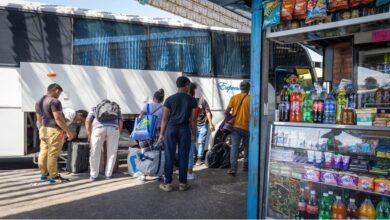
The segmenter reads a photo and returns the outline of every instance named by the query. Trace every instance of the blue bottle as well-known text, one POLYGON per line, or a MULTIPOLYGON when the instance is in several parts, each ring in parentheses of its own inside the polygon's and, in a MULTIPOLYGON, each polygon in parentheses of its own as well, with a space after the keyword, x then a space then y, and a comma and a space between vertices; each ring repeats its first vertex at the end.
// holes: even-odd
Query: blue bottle
POLYGON ((335 124, 336 122, 336 101, 332 93, 331 92, 325 100, 324 107, 324 118, 323 123, 326 124, 335 124))

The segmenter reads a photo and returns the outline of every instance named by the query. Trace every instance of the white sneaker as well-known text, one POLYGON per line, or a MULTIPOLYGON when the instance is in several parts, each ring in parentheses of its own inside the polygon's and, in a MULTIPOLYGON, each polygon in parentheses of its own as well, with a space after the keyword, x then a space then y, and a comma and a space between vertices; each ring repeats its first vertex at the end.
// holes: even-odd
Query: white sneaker
POLYGON ((140 174, 137 179, 142 182, 145 182, 146 180, 146 176, 142 174, 140 174))
POLYGON ((191 173, 187 173, 187 180, 193 180, 197 177, 196 176, 194 172, 193 173, 189 174, 191 173))
POLYGON ((179 170, 176 170, 172 173, 179 175, 179 170))

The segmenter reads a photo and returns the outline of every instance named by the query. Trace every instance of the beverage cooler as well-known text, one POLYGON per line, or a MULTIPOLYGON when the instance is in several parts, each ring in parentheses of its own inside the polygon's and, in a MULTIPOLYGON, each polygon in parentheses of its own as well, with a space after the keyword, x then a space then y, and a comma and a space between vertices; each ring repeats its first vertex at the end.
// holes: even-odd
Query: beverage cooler
POLYGON ((390 219, 390 74, 390 43, 374 44, 359 44, 353 47, 353 72, 351 79, 334 82, 322 82, 316 83, 310 88, 305 88, 297 83, 285 85, 280 92, 277 121, 271 124, 269 136, 267 183, 264 205, 265 217, 273 219, 390 219))

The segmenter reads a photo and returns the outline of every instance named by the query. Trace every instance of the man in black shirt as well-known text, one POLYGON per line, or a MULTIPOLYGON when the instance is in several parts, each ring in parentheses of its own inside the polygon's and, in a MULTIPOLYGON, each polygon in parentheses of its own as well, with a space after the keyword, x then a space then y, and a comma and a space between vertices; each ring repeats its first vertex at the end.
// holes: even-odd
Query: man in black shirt
POLYGON ((190 87, 190 79, 184 76, 182 76, 177 78, 176 83, 178 89, 177 93, 167 98, 164 104, 164 111, 160 133, 158 142, 160 143, 165 142, 165 178, 164 183, 159 186, 161 190, 169 192, 173 190, 172 183, 173 168, 174 164, 176 150, 176 146, 178 146, 180 164, 179 173, 179 191, 183 191, 188 190, 189 186, 187 183, 187 174, 190 146, 191 148, 191 141, 194 143, 196 139, 196 130, 197 116, 196 112, 197 104, 196 100, 188 94, 190 87))

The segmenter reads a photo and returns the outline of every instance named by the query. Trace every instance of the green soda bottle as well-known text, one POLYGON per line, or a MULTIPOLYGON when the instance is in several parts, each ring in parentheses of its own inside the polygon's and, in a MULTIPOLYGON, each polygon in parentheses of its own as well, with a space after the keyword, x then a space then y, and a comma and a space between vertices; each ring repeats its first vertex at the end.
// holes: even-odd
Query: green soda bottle
POLYGON ((331 217, 331 212, 330 214, 331 206, 329 204, 329 198, 328 193, 323 193, 323 197, 321 199, 320 204, 319 219, 322 220, 329 220, 331 217))
POLYGON ((306 91, 306 94, 303 101, 302 108, 302 121, 308 123, 312 123, 313 121, 313 112, 312 108, 313 102, 312 97, 310 93, 310 91, 306 91))
POLYGON ((388 201, 388 197, 383 196, 381 202, 379 202, 376 208, 376 218, 379 219, 386 219, 386 220, 390 219, 390 205, 388 201))

